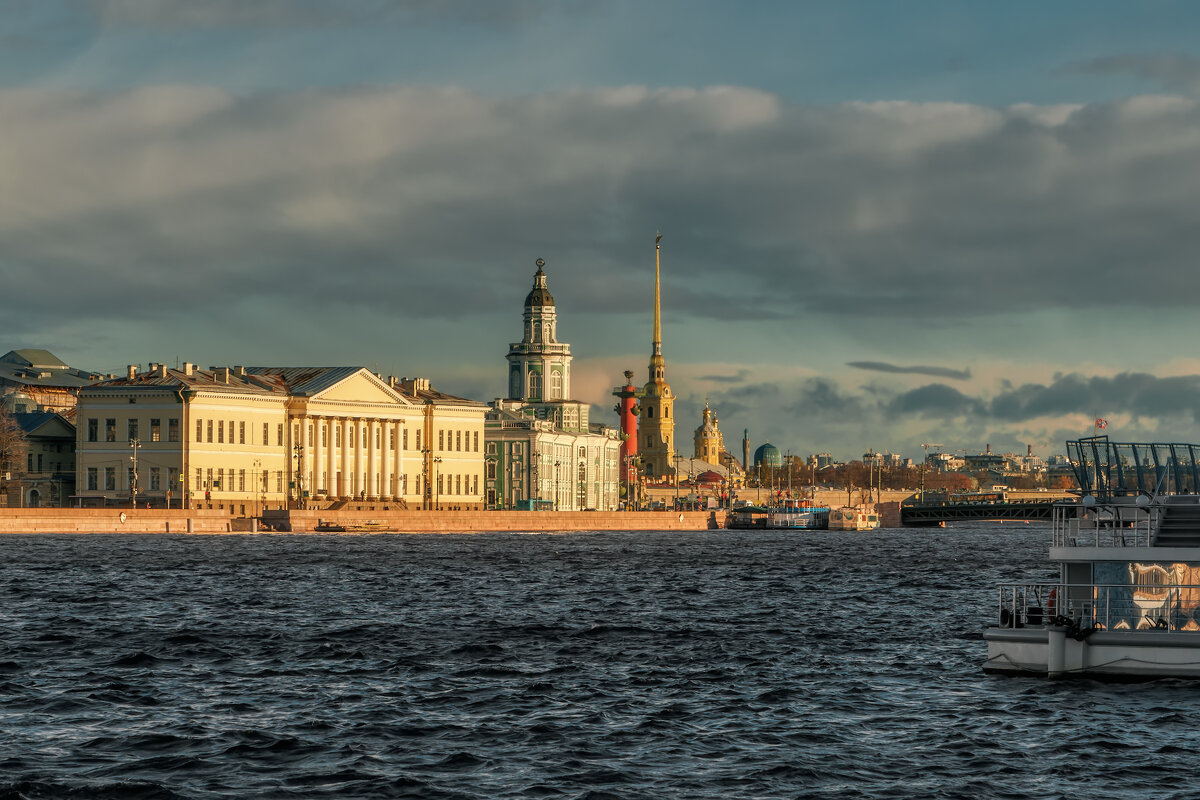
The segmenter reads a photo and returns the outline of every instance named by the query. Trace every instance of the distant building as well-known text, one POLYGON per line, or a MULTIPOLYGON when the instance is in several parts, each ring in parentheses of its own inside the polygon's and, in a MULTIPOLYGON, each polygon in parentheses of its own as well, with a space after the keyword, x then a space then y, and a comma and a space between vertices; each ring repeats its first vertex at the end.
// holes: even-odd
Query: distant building
POLYGON ((616 429, 588 423, 588 404, 570 399, 570 345, 557 340, 556 303, 548 288, 543 259, 537 259, 533 287, 526 298, 523 311, 524 335, 521 342, 509 344, 509 398, 494 401, 485 414, 485 450, 484 505, 489 508, 580 510, 589 509, 616 510, 619 500, 621 439, 616 429))
POLYGON ((104 376, 71 367, 46 350, 35 349, 10 350, 0 357, 0 403, 12 413, 53 412, 72 412, 76 405, 79 390, 104 376))
POLYGON ((756 449, 753 458, 753 463, 756 468, 779 468, 783 465, 782 455, 778 448, 768 442, 756 449))
POLYGON ((21 431, 24 442, 24 464, 17 460, 6 468, 3 482, 6 494, 5 500, 10 507, 61 507, 70 505, 75 485, 75 452, 76 428, 64 415, 47 411, 13 414, 12 418, 21 431))

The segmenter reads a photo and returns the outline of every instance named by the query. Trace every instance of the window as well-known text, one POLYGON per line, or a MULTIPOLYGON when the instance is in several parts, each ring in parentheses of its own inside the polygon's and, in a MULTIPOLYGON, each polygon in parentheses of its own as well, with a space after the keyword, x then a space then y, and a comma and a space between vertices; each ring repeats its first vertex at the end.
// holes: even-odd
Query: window
POLYGON ((389 428, 389 448, 387 449, 394 451, 396 448, 396 437, 394 428, 389 428))
POLYGON ((648 448, 652 448, 653 444, 652 439, 652 437, 648 435, 646 441, 646 447, 648 448))
POLYGON ((479 492, 478 481, 478 476, 476 473, 472 478, 473 489, 471 493, 477 496, 479 492))
POLYGON ((94 467, 89 467, 87 470, 87 490, 94 491, 98 490, 98 469, 94 467))
POLYGON ((132 441, 138 439, 138 419, 127 419, 127 440, 132 441))
POLYGON ((529 390, 528 393, 529 398, 533 400, 540 400, 542 392, 542 378, 540 373, 531 370, 528 375, 529 390))
POLYGON ((474 435, 474 452, 479 452, 479 432, 475 430, 474 435))
POLYGON ((493 459, 486 462, 486 480, 494 480, 496 477, 496 463, 493 459))
MULTIPOLYGON (((277 471, 276 476, 276 493, 282 493, 283 489, 283 471, 277 471)), ((280 429, 282 430, 282 425, 280 425, 280 429)))
POLYGON ((438 475, 437 482, 437 490, 440 495, 444 492, 444 480, 445 476, 441 475, 438 475))
POLYGON ((455 475, 455 495, 462 495, 462 475, 455 475))
POLYGON ((457 430, 456 435, 456 450, 461 452, 462 448, 462 432, 457 430))
POLYGON ((417 429, 415 436, 415 445, 417 450, 421 450, 421 431, 417 429))
POLYGON ((213 420, 207 420, 206 430, 207 432, 207 442, 211 444, 214 440, 213 436, 214 430, 214 424, 213 420))
POLYGON ((439 430, 438 435, 439 433, 439 439, 438 450, 445 450, 444 441, 444 437, 445 431, 439 430))
POLYGON ((321 447, 327 447, 328 433, 328 424, 320 424, 321 438, 321 447))
POLYGON ((277 446, 283 446, 284 442, 284 426, 282 422, 277 425, 277 446))
POLYGON ((87 442, 94 442, 98 441, 98 419, 94 418, 89 418, 87 422, 87 442))
POLYGON ((116 418, 106 418, 105 423, 105 442, 116 442, 116 418))
POLYGON ((216 480, 214 484, 214 488, 225 488, 224 477, 225 468, 218 468, 216 475, 216 480))
POLYGON ((495 456, 496 452, 496 442, 488 442, 486 445, 486 454, 495 456))
POLYGON ((339 425, 334 428, 335 438, 335 442, 336 446, 340 448, 342 443, 342 439, 341 426, 339 425))
POLYGON ((150 441, 155 442, 161 441, 161 419, 152 418, 150 421, 150 441))
POLYGON ((315 434, 314 431, 315 427, 312 423, 307 426, 308 432, 308 445, 310 448, 314 446, 314 438, 315 434))
POLYGON ((259 488, 264 492, 267 490, 269 482, 269 474, 268 470, 263 470, 261 477, 261 483, 259 488))
POLYGON ((180 420, 177 418, 172 418, 168 420, 168 442, 180 442, 180 420))
POLYGON ((202 489, 205 485, 203 479, 203 474, 202 469, 198 467, 196 471, 195 485, 196 489, 202 489))
POLYGON ((512 444, 512 455, 518 456, 523 454, 523 442, 516 442, 512 444))
POLYGON ((196 430, 195 441, 199 442, 203 441, 203 420, 197 418, 196 423, 196 430))
POLYGON ((206 473, 206 479, 205 488, 209 489, 213 488, 213 468, 207 468, 206 473))
POLYGON ((653 406, 647 406, 647 418, 653 418, 654 414, 654 410, 653 406))
POLYGON ((238 473, 238 491, 244 492, 246 488, 246 469, 240 469, 238 473))
POLYGON ((116 488, 116 467, 105 467, 105 491, 114 491, 116 488))
POLYGON ((670 416, 670 406, 664 406, 663 413, 663 417, 665 418, 669 418, 670 416))
POLYGON ((517 485, 521 482, 523 474, 523 466, 522 462, 513 462, 510 466, 510 472, 513 484, 517 485))
POLYGON ((263 423, 262 438, 262 445, 269 445, 269 423, 263 423))
POLYGON ((408 481, 408 477, 406 473, 401 476, 401 494, 408 494, 408 486, 407 488, 408 481))
MULTIPOLYGON (((223 420, 217 421, 217 443, 224 443, 224 436, 225 424, 223 420)), ((232 427, 231 429, 231 440, 232 438, 232 427)))
POLYGON ((366 425, 362 425, 361 428, 362 437, 361 442, 361 447, 365 449, 368 445, 368 428, 366 425))
POLYGON ((162 487, 161 484, 161 467, 150 467, 150 483, 149 487, 151 491, 160 491, 162 487))
POLYGON ((562 398, 562 388, 563 384, 561 371, 551 371, 551 400, 557 400, 562 398))
POLYGON ((167 490, 172 492, 179 481, 179 470, 173 467, 168 469, 168 483, 167 490))
POLYGON ((402 446, 405 451, 409 448, 409 442, 408 429, 404 428, 402 432, 402 446))
POLYGON ((246 444, 246 423, 242 420, 239 424, 239 444, 246 444))

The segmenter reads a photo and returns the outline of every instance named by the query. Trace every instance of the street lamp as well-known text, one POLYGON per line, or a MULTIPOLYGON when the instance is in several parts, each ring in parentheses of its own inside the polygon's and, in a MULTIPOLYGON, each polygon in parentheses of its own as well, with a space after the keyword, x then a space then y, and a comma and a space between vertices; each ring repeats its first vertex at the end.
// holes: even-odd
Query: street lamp
POLYGON ((298 507, 302 504, 302 484, 301 461, 304 449, 300 443, 296 443, 293 447, 296 464, 295 471, 295 496, 294 501, 298 507))
MULTIPOLYGON (((444 460, 440 457, 435 457, 432 459, 433 465, 433 476, 436 482, 438 478, 438 465, 444 460)), ((437 485, 435 499, 435 509, 440 511, 440 493, 441 489, 440 484, 437 485)))
POLYGON ((136 509, 137 505, 136 501, 138 476, 137 465, 137 451, 140 446, 140 441, 136 438, 130 439, 131 454, 130 458, 132 465, 130 484, 131 508, 136 509))
POLYGON ((555 460, 554 465, 554 490, 553 507, 557 512, 559 500, 558 498, 559 492, 559 474, 562 461, 555 460))

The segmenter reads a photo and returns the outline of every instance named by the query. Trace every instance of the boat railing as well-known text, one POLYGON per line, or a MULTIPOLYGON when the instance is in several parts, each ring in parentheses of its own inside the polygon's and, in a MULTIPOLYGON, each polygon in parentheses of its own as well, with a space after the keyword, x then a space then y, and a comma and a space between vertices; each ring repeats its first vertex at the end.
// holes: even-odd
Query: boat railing
POLYGON ((995 626, 1003 628, 1062 626, 1084 634, 1099 630, 1117 631, 1200 632, 1200 584, 1167 585, 1163 584, 1070 584, 1050 583, 1003 584, 999 586, 995 626))
POLYGON ((1162 513, 1162 507, 1158 505, 1143 506, 1126 504, 1097 504, 1088 506, 1073 503, 1055 505, 1052 511, 1052 543, 1056 547, 1151 547, 1162 513))

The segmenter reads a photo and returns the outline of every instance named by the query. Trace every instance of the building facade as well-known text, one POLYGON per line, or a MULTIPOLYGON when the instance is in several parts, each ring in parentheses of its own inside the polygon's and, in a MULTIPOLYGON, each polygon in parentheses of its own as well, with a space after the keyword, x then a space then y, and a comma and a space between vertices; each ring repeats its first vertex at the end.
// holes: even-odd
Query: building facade
POLYGON ((472 446, 482 435, 483 404, 445 404, 403 394, 398 380, 385 380, 362 367, 225 367, 202 370, 187 362, 180 370, 153 363, 144 373, 131 366, 126 376, 88 387, 80 393, 76 445, 76 494, 80 505, 140 505, 220 509, 236 515, 258 516, 265 508, 430 507, 423 489, 426 482, 436 486, 437 478, 425 463, 453 468, 440 471, 443 490, 431 499, 460 507, 481 508, 482 450, 472 446))
POLYGON ((105 376, 72 368, 46 350, 34 349, 11 350, 0 357, 0 402, 12 413, 56 412, 69 414, 76 407, 78 391, 105 376))
POLYGON ((496 400, 487 411, 485 425, 485 505, 490 508, 578 510, 591 509, 614 510, 619 502, 620 439, 617 430, 589 423, 589 404, 571 399, 570 387, 571 345, 557 341, 556 303, 548 288, 544 261, 538 258, 532 287, 523 304, 523 341, 508 345, 509 398, 496 400))

